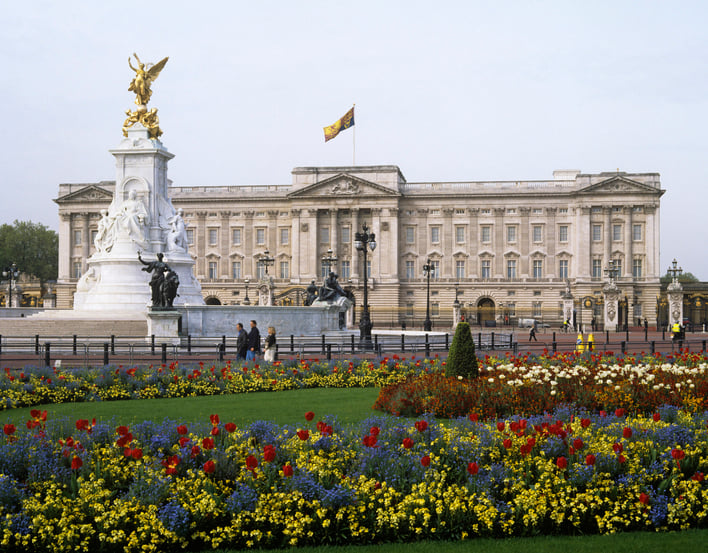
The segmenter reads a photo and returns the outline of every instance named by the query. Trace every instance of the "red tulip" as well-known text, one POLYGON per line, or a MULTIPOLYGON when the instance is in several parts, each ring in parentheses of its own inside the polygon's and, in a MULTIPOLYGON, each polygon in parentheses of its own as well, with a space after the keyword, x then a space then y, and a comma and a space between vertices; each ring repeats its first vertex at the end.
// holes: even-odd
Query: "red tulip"
POLYGON ((617 410, 616 408, 615 415, 617 417, 623 417, 625 414, 625 410, 622 408, 618 408, 617 410))
POLYGON ((626 461, 625 455, 619 454, 618 458, 618 462, 621 464, 625 463, 626 461))
POLYGON ((129 428, 126 426, 119 426, 116 431, 118 435, 123 436, 127 435, 129 432, 129 428))
POLYGON ((430 457, 427 455, 423 457, 422 457, 420 462, 423 467, 427 467, 430 465, 431 461, 430 457))
POLYGON ((376 426, 374 426, 370 428, 370 435, 376 437, 378 436, 380 432, 380 428, 376 426))
POLYGON ((467 470, 470 475, 475 475, 479 472, 479 467, 477 463, 475 462, 470 462, 469 464, 468 462, 467 470))
POLYGON ((507 438, 503 442, 503 446, 506 450, 507 449, 511 448, 512 444, 512 440, 507 438))
POLYGON ((4 425, 3 430, 5 434, 9 436, 15 433, 16 429, 15 425, 9 423, 4 425))
POLYGON ((181 447, 185 447, 190 441, 190 439, 186 437, 181 437, 178 442, 180 446, 181 447))
POLYGON ((657 422, 661 420, 661 416, 659 412, 655 412, 652 417, 654 422, 657 422))
POLYGON ((626 439, 628 439, 632 437, 632 429, 629 427, 624 427, 623 432, 623 437, 626 439))
POLYGON ((428 427, 428 422, 424 420, 420 420, 415 423, 415 428, 420 432, 424 432, 428 427))
POLYGON ((303 441, 307 441, 309 438, 309 431, 307 430, 298 430, 297 433, 298 438, 303 441))
POLYGON ((211 435, 215 436, 219 435, 220 431, 218 426, 213 426, 210 433, 211 433, 211 435))
POLYGON ((164 460, 160 463, 165 467, 167 475, 173 475, 177 473, 177 466, 179 465, 180 461, 179 457, 175 456, 171 456, 164 460))
POLYGON ((258 465, 258 461, 255 456, 251 455, 249 455, 246 459, 246 467, 247 469, 252 471, 253 472, 258 465))
POLYGON ((618 454, 622 453, 623 449, 623 445, 621 443, 617 442, 615 442, 612 447, 613 447, 614 452, 618 454))
POLYGON ((215 464, 213 460, 208 460, 210 461, 205 462, 203 466, 203 469, 206 474, 213 474, 215 470, 215 464))
POLYGON ((477 422, 479 417, 477 413, 470 413, 469 416, 469 420, 473 422, 477 422))
POLYGON ((226 423, 224 427, 227 432, 232 433, 237 429, 237 427, 235 423, 231 422, 227 423, 226 423))
POLYGON ((639 501, 643 504, 647 505, 650 501, 650 497, 645 493, 641 493, 639 497, 639 501))
POLYGON ((674 459, 678 461, 682 460, 685 456, 685 452, 682 450, 675 448, 671 450, 671 454, 674 459))
POLYGON ((588 454, 586 457, 586 463, 588 466, 592 466, 594 465, 596 461, 596 457, 592 454, 588 454))
POLYGON ((201 452, 201 450, 199 446, 197 445, 195 445, 191 448, 190 453, 191 458, 196 458, 201 452))
POLYGON ((402 444, 404 448, 409 449, 413 447, 414 443, 412 439, 408 437, 403 440, 402 444))
POLYGON ((556 464, 558 468, 563 470, 567 468, 568 461, 565 457, 561 456, 556 460, 556 464))
POLYGON ((138 460, 142 458, 143 454, 143 452, 141 448, 137 448, 132 450, 131 455, 133 459, 138 460))
POLYGON ((220 421, 218 414, 213 414, 211 415, 210 416, 210 420, 213 425, 218 425, 220 421))
POLYGON ((293 467, 289 464, 287 464, 282 467, 283 475, 286 477, 292 477, 293 475, 293 467))
POLYGON ((590 426, 591 422, 592 421, 588 418, 581 418, 581 426, 582 428, 586 428, 590 426))
POLYGON ((177 428, 177 430, 178 434, 182 435, 186 435, 188 433, 188 429, 186 425, 179 425, 177 428))
POLYGON ((83 464, 83 462, 81 458, 75 455, 72 459, 71 466, 72 470, 78 470, 83 464))
POLYGON ((202 441, 202 445, 203 449, 208 450, 213 449, 214 447, 214 442, 213 438, 204 438, 202 441))
POLYGON ((498 431, 503 432, 505 429, 505 422, 501 421, 499 421, 496 426, 498 431))
POLYGON ((305 417, 308 422, 313 420, 315 415, 314 412, 310 411, 309 411, 305 413, 305 417))
POLYGON ((577 438, 573 440, 573 446, 574 450, 578 451, 581 450, 584 446, 584 444, 581 438, 577 438))
POLYGON ((692 476, 692 480, 696 481, 701 482, 703 481, 705 477, 703 473, 701 472, 697 472, 692 476))
POLYGON ((269 462, 271 462, 275 460, 276 455, 276 451, 273 445, 265 445, 263 453, 264 461, 269 462))

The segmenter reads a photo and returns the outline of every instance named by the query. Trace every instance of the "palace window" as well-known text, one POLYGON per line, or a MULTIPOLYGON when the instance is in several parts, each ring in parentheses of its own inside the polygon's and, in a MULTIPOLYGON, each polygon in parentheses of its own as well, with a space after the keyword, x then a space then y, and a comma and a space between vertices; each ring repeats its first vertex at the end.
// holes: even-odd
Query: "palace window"
POLYGON ((602 225, 598 224, 593 224, 592 227, 592 240, 597 242, 602 240, 602 225))
POLYGON ((279 265, 280 269, 280 278, 283 279, 288 279, 289 277, 289 262, 287 261, 281 261, 279 265))
POLYGON ((415 242, 415 227, 409 226, 407 227, 406 228, 406 243, 409 244, 414 244, 415 242))
POLYGON ((351 240, 350 226, 342 226, 341 229, 341 243, 344 244, 348 244, 352 241, 351 240))
POLYGON ((516 279, 517 277, 516 268, 517 270, 517 263, 515 259, 508 259, 507 262, 507 279, 516 279))
POLYGON ((232 230, 232 244, 236 246, 237 246, 241 245, 242 235, 242 229, 240 228, 235 228, 233 229, 232 230))
POLYGON ((569 264, 568 260, 559 260, 559 278, 563 279, 567 279, 568 277, 568 272, 569 264))
POLYGON ((620 241, 622 238, 622 225, 620 224, 613 224, 612 231, 612 240, 615 241, 620 241))
POLYGON ((217 279, 218 271, 218 267, 217 262, 211 260, 208 264, 208 279, 213 280, 217 279))
POLYGON ((263 228, 257 228, 256 231, 256 245, 260 246, 265 245, 265 229, 263 228))
POLYGON ((633 276, 636 280, 636 278, 641 278, 642 276, 642 260, 640 259, 633 259, 633 264, 632 268, 633 272, 633 276))
POLYGON ((194 243, 194 229, 187 229, 186 234, 187 232, 187 241, 189 245, 193 245, 194 243))
POLYGON ((542 242, 542 231, 543 227, 540 225, 534 225, 532 228, 532 236, 533 242, 537 243, 542 242))
POLYGON ((74 230, 73 234, 74 240, 74 245, 81 245, 82 243, 82 231, 80 230, 74 230))
POLYGON ((465 278, 465 261, 463 260, 456 260, 455 267, 455 275, 456 279, 460 280, 465 278))
POLYGON ((559 231, 559 242, 567 242, 568 240, 568 225, 559 225, 558 229, 559 231))
POLYGON ((330 242, 330 231, 329 227, 321 227, 320 230, 320 243, 325 244, 329 244, 330 242))
POLYGON ((640 224, 636 224, 632 225, 632 237, 633 241, 641 241, 642 239, 642 225, 640 224))
POLYGON ((82 275, 82 263, 81 261, 77 261, 73 263, 73 278, 77 279, 81 277, 82 275))
POLYGON ((456 243, 460 244, 465 242, 465 227, 463 226, 456 226, 455 229, 456 243))
POLYGON ((481 267, 480 272, 481 278, 487 280, 491 278, 491 260, 487 259, 483 259, 481 262, 481 267))
POLYGON ((429 228, 431 233, 430 235, 432 244, 439 244, 440 242, 440 227, 438 226, 434 226, 429 228))
POLYGON ((241 279, 241 261, 236 261, 232 262, 232 278, 235 279, 241 279))
POLYGON ((507 242, 510 243, 515 243, 516 241, 516 226, 510 225, 511 226, 507 226, 507 242))
POLYGON ((542 302, 538 301, 534 301, 536 302, 532 302, 532 315, 534 318, 538 318, 542 317, 542 302))
POLYGON ((415 278, 415 262, 411 260, 408 260, 404 263, 406 263, 406 278, 410 280, 415 278))
POLYGON ((288 245, 289 243, 289 233, 290 229, 288 228, 281 228, 280 231, 280 244, 283 245, 288 245))
POLYGON ((218 236, 218 231, 219 230, 211 228, 213 229, 208 229, 208 235, 209 245, 215 245, 217 244, 218 236))
POLYGON ((343 280, 349 279, 351 275, 350 274, 350 261, 346 260, 340 262, 340 278, 343 280))
POLYGON ((440 260, 433 260, 430 262, 432 267, 431 274, 431 279, 435 280, 439 279, 441 274, 440 271, 440 260))
POLYGON ((593 259, 592 262, 592 278, 601 278, 602 276, 602 260, 600 259, 593 259))
POLYGON ((481 227, 481 242, 483 243, 487 243, 491 242, 491 226, 486 226, 486 225, 481 227))
POLYGON ((537 260, 533 260, 533 278, 535 279, 539 279, 543 278, 543 261, 539 259, 535 259, 537 260))

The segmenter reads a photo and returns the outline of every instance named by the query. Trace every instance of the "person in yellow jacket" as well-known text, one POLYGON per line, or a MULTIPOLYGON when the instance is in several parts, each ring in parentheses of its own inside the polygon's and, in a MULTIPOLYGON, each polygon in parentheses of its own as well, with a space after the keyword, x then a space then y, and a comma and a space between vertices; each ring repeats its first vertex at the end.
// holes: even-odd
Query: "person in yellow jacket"
POLYGON ((682 338, 681 325, 677 322, 676 322, 672 325, 671 330, 673 335, 672 337, 674 341, 678 340, 682 338))

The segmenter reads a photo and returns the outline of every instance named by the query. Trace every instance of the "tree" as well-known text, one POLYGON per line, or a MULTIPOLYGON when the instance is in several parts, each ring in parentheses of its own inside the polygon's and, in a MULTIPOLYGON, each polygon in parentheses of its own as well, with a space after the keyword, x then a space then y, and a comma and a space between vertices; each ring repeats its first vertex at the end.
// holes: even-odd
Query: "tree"
MULTIPOLYGON (((684 283, 699 282, 699 279, 690 272, 685 272, 678 276, 678 280, 680 283, 684 283)), ((659 279, 662 285, 667 285, 672 281, 673 277, 667 272, 667 273, 659 279)))
POLYGON ((33 275, 43 282, 56 279, 58 272, 58 234, 41 223, 23 222, 15 220, 13 225, 3 224, 0 228, 0 272, 8 267, 14 262, 20 272, 33 275))
POLYGON ((465 322, 459 322, 456 329, 446 363, 446 375, 450 377, 476 378, 478 375, 478 360, 476 356, 474 343, 469 324, 465 322))

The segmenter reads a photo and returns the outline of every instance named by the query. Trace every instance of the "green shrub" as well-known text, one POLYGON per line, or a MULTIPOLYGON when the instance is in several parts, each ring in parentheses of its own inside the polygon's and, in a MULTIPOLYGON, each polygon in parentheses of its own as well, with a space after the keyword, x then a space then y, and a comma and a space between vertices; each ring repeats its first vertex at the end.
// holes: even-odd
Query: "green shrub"
POLYGON ((451 345, 446 363, 446 376, 451 377, 477 378, 479 373, 478 364, 478 360, 476 356, 474 343, 469 324, 465 322, 460 322, 457 326, 455 334, 451 345))

